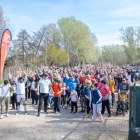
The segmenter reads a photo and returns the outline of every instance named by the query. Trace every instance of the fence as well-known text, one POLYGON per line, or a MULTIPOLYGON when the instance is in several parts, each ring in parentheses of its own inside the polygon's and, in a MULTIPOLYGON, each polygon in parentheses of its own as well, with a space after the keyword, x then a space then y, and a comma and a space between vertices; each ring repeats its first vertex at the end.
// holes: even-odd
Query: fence
MULTIPOLYGON (((10 68, 4 69, 3 73, 2 80, 4 80, 8 79, 8 75, 9 73, 13 76, 17 75, 16 74, 17 69, 18 70, 21 71, 25 71, 25 72, 29 71, 29 75, 30 75, 32 70, 34 73, 35 69, 34 67, 30 68, 26 68, 26 67, 21 68, 17 67, 19 68, 10 68)), ((46 72, 48 70, 48 66, 46 66, 44 68, 46 72)))

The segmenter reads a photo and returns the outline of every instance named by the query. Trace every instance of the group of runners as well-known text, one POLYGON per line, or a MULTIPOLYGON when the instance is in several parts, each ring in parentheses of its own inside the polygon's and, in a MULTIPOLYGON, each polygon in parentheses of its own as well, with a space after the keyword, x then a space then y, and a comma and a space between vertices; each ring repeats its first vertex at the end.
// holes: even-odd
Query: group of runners
POLYGON ((20 114, 20 104, 22 100, 24 107, 25 115, 27 115, 27 111, 26 102, 28 98, 32 97, 32 104, 38 105, 38 116, 39 118, 42 107, 44 101, 44 113, 48 114, 47 110, 53 106, 54 106, 52 114, 53 113, 59 114, 61 107, 67 110, 70 107, 73 114, 79 113, 87 113, 85 117, 89 119, 89 113, 92 113, 92 123, 96 120, 97 113, 103 123, 103 117, 104 113, 108 113, 108 117, 111 117, 111 108, 114 108, 115 94, 114 96, 115 91, 118 95, 118 102, 123 101, 128 103, 130 85, 137 80, 138 76, 140 72, 140 67, 136 66, 129 66, 125 65, 121 66, 105 65, 100 66, 92 65, 83 65, 85 66, 65 67, 50 67, 48 71, 36 67, 34 72, 17 71, 15 75, 8 74, 9 79, 5 80, 3 84, 0 85, 1 91, 0 99, 1 107, 1 114, 0 118, 3 119, 4 109, 4 105, 6 108, 6 116, 9 116, 8 112, 10 101, 13 109, 17 110, 16 115, 20 114), (82 107, 78 107, 77 105, 78 101, 82 107))

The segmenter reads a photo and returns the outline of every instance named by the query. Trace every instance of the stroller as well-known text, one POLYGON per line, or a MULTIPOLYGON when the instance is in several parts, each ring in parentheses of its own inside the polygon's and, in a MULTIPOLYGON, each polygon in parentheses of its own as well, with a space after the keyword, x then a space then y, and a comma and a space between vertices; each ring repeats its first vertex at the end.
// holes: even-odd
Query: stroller
POLYGON ((118 114, 123 114, 123 116, 125 116, 125 112, 128 113, 127 103, 121 102, 123 101, 118 101, 117 105, 117 109, 116 114, 118 117, 118 114))
POLYGON ((127 97, 128 99, 128 95, 126 95, 123 97, 122 98, 120 93, 119 95, 119 99, 117 103, 117 109, 116 114, 118 117, 118 114, 123 114, 124 117, 126 112, 127 114, 128 112, 129 106, 128 101, 127 97))

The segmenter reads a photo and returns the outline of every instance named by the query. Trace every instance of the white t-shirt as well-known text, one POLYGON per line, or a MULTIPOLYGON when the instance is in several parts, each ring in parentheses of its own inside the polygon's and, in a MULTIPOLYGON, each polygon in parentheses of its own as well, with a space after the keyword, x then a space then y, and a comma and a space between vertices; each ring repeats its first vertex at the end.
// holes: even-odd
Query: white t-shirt
POLYGON ((40 93, 49 93, 49 87, 51 84, 50 80, 49 79, 45 80, 44 78, 41 78, 38 83, 40 83, 40 93))
POLYGON ((1 96, 6 97, 10 96, 10 89, 11 85, 9 84, 8 83, 5 87, 5 84, 1 84, 1 96))
POLYGON ((25 79, 21 84, 18 80, 16 76, 15 79, 17 86, 17 95, 25 94, 25 84, 27 81, 27 76, 25 76, 25 79))
POLYGON ((77 92, 76 91, 72 92, 71 90, 71 95, 73 94, 75 95, 71 96, 71 100, 73 102, 77 102, 77 92))

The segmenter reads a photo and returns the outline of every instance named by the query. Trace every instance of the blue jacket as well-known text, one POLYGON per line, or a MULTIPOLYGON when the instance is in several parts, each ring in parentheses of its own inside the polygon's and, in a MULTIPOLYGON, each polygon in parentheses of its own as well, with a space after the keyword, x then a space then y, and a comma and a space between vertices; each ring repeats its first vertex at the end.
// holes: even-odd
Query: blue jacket
POLYGON ((84 89, 84 94, 88 96, 89 97, 90 97, 90 93, 91 89, 87 87, 85 88, 84 89))
POLYGON ((100 91, 97 88, 95 90, 91 90, 91 92, 90 92, 90 105, 91 103, 96 104, 97 101, 99 101, 98 104, 102 102, 101 98, 102 98, 100 91), (100 100, 100 101, 99 100, 100 100))

